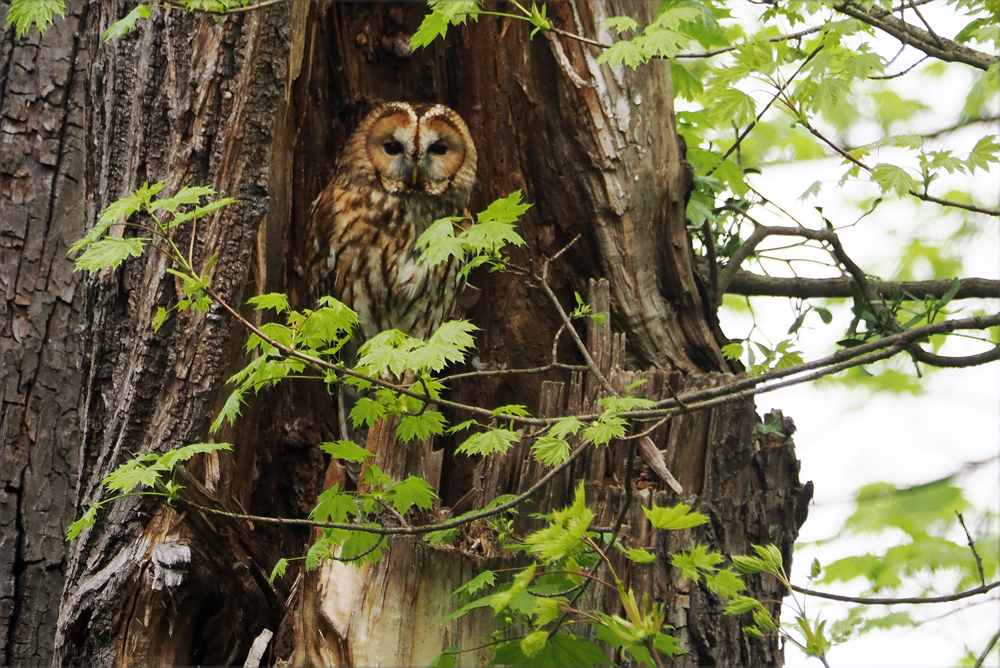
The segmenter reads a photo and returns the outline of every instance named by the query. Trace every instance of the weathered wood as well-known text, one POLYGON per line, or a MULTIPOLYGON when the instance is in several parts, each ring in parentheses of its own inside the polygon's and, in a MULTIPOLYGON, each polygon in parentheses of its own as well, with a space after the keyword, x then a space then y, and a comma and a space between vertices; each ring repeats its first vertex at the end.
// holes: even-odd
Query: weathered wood
POLYGON ((0 2, 0 281, 0 665, 50 665, 59 597, 63 589, 67 548, 64 534, 76 511, 76 480, 81 432, 81 396, 86 377, 83 355, 86 314, 81 283, 66 255, 69 246, 85 232, 85 106, 86 74, 89 66, 88 37, 82 28, 89 8, 85 2, 70 2, 65 16, 41 36, 35 31, 15 40, 13 26, 5 27, 9 2, 0 2))

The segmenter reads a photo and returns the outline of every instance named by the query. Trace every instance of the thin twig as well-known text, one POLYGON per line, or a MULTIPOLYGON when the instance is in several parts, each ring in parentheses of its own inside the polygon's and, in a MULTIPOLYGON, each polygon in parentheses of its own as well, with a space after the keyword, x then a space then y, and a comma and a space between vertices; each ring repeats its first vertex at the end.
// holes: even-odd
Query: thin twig
POLYGON ((572 452, 566 461, 554 468, 526 491, 513 499, 490 510, 485 510, 437 523, 412 527, 375 527, 342 523, 323 522, 311 520, 286 518, 277 518, 237 513, 211 508, 189 501, 181 499, 180 503, 215 515, 254 522, 283 525, 291 525, 339 529, 384 535, 418 535, 460 527, 476 520, 488 518, 506 511, 529 499, 557 475, 571 465, 591 444, 583 443, 572 452))
POLYGON ((889 80, 899 78, 907 74, 931 56, 925 56, 909 67, 895 74, 889 75, 868 76, 869 80, 889 80))
POLYGON ((220 11, 198 7, 192 7, 178 0, 162 0, 165 7, 187 11, 193 13, 200 13, 219 16, 254 11, 288 0, 263 0, 260 2, 242 7, 236 7, 220 11))
MULTIPOLYGON (((932 196, 909 189, 909 194, 924 201, 931 202, 944 206, 953 207, 1000 218, 1000 210, 987 208, 932 196)), ((800 123, 812 134, 825 143, 846 160, 871 173, 872 168, 840 147, 813 127, 807 120, 800 119, 800 123)))
POLYGON ((974 556, 981 581, 984 586, 986 585, 983 563, 981 558, 975 546, 975 542, 972 537, 965 523, 962 513, 956 512, 959 522, 963 529, 967 538, 968 545, 974 556))
POLYGON ((999 581, 973 589, 953 594, 934 597, 912 597, 894 598, 860 597, 847 596, 812 590, 792 584, 791 589, 799 593, 829 600, 870 605, 924 604, 951 602, 987 593, 1000 586, 1000 581, 999 581))
POLYGON ((739 135, 734 143, 723 155, 719 162, 706 173, 706 176, 710 176, 740 145, 749 133, 761 119, 769 109, 781 96, 790 84, 802 70, 819 52, 823 48, 823 44, 820 44, 808 55, 792 75, 782 84, 778 88, 775 94, 756 117, 754 121, 739 135))
POLYGON ((594 361, 592 356, 573 325, 569 316, 563 308, 557 297, 548 285, 544 276, 539 276, 530 272, 526 273, 546 295, 555 308, 584 359, 588 368, 606 392, 615 397, 619 395, 604 376, 594 361))

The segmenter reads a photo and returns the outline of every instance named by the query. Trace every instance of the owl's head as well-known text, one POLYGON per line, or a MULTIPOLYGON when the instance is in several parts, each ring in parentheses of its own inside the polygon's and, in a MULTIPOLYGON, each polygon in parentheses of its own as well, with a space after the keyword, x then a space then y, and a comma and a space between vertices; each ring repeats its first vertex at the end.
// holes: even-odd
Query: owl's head
POLYGON ((436 196, 448 193, 467 199, 475 181, 477 154, 466 124, 452 109, 442 105, 412 105, 402 102, 383 104, 368 115, 348 141, 345 152, 354 161, 360 160, 362 170, 379 183, 384 190, 391 193, 424 193, 436 196))

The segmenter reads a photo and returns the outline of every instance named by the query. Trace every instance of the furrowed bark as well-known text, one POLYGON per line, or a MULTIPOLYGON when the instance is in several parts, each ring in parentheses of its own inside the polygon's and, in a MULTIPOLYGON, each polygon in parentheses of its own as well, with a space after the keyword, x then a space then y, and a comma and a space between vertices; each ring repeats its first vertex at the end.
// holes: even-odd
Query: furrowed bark
MULTIPOLYGON (((84 97, 88 66, 87 39, 82 27, 89 10, 85 2, 71 2, 65 15, 43 37, 33 30, 26 38, 15 39, 13 27, 4 29, 0 47, 0 297, 0 662, 4 665, 46 665, 52 662, 54 627, 64 580, 67 551, 65 530, 74 517, 80 433, 80 405, 85 375, 81 332, 86 325, 82 284, 65 252, 85 232, 85 118, 84 97)), ((0 25, 5 25, 9 3, 0 3, 0 25)))

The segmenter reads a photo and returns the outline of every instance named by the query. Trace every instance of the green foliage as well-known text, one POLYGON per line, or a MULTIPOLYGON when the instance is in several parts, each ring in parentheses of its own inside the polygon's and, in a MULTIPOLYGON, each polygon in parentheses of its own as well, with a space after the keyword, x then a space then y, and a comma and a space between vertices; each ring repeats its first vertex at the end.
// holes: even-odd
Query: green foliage
POLYGON ((196 443, 169 450, 163 454, 149 453, 135 457, 123 463, 102 481, 105 488, 110 492, 118 492, 113 498, 100 501, 86 511, 82 517, 72 523, 69 528, 67 539, 71 541, 75 540, 84 528, 92 528, 96 520, 98 510, 115 499, 136 494, 136 490, 144 488, 153 489, 159 487, 165 491, 155 493, 173 501, 182 487, 171 481, 164 480, 163 475, 173 472, 178 465, 187 461, 198 454, 233 449, 229 443, 196 443))
POLYGON ((412 36, 410 42, 411 48, 416 49, 426 47, 439 37, 443 38, 446 34, 448 27, 464 24, 468 18, 477 19, 481 9, 481 3, 476 1, 440 0, 428 0, 428 6, 431 11, 423 20, 417 30, 412 36))
POLYGON ((53 15, 57 14, 61 17, 65 17, 65 0, 13 0, 9 5, 5 28, 14 27, 18 38, 23 38, 34 24, 42 36, 53 21, 53 15))
MULTIPOLYGON (((464 279, 478 266, 487 265, 493 270, 503 269, 507 260, 502 252, 507 243, 522 247, 526 242, 515 232, 515 221, 532 206, 523 202, 520 189, 505 198, 494 201, 486 210, 478 214, 476 223, 456 232, 456 224, 463 222, 462 218, 446 218, 435 221, 415 242, 415 248, 421 251, 421 263, 437 264, 455 256, 463 263, 458 276, 464 279)), ((459 3, 445 2, 450 5, 459 3)))
POLYGON ((119 38, 125 33, 134 29, 139 18, 148 19, 151 14, 150 9, 146 6, 142 4, 138 4, 123 18, 117 21, 102 34, 102 41, 107 41, 119 38))
POLYGON ((458 452, 471 455, 489 455, 494 453, 503 454, 515 443, 520 440, 520 435, 508 429, 489 429, 489 430, 472 435, 457 448, 458 452))
MULTIPOLYGON (((866 553, 836 560, 825 567, 820 582, 826 583, 864 578, 871 592, 896 589, 922 573, 945 571, 957 572, 960 590, 980 585, 978 564, 958 523, 958 514, 966 512, 971 508, 961 489, 954 485, 951 476, 925 484, 903 488, 886 483, 871 484, 861 488, 855 499, 855 511, 843 525, 845 534, 879 534, 896 530, 906 535, 904 541, 877 554, 866 553)), ((996 532, 996 517, 991 514, 984 518, 986 525, 994 527, 976 538, 985 577, 994 579, 998 573, 1000 541, 996 532)))
POLYGON ((696 511, 692 511, 691 506, 680 503, 672 507, 659 507, 655 506, 643 510, 653 526, 662 530, 678 530, 696 527, 708 522, 708 517, 696 511))

